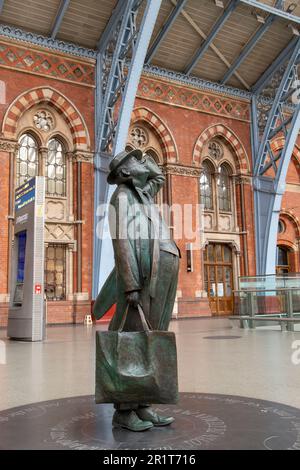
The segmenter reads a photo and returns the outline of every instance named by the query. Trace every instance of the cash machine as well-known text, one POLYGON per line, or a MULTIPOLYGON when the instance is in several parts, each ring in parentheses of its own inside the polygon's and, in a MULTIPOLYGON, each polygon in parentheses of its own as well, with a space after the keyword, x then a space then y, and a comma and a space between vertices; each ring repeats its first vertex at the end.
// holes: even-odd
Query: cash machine
POLYGON ((12 339, 32 341, 40 341, 44 338, 45 326, 44 277, 44 217, 45 195, 45 177, 37 176, 18 187, 15 192, 15 212, 14 237, 11 260, 10 291, 10 302, 7 335, 12 339))

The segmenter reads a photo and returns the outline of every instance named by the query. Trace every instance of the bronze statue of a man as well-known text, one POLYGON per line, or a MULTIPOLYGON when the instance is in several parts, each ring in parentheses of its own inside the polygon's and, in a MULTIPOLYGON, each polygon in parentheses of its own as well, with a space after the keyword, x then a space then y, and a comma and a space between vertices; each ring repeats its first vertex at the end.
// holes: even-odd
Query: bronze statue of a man
MULTIPOLYGON (((143 154, 139 149, 128 152, 124 151, 114 157, 110 164, 110 172, 107 179, 109 184, 118 185, 110 201, 109 219, 115 259, 115 268, 107 280, 95 302, 94 311, 96 318, 100 318, 113 303, 117 303, 116 311, 109 325, 109 330, 118 330, 128 304, 130 305, 125 326, 126 331, 141 331, 141 323, 136 306, 140 304, 153 330, 167 331, 169 326, 175 300, 177 285, 180 253, 178 247, 171 238, 169 228, 163 220, 157 207, 154 203, 154 198, 163 185, 165 180, 160 169, 151 157, 143 154)), ((113 418, 113 425, 122 427, 134 431, 143 431, 152 427, 168 425, 173 422, 173 418, 160 416, 141 398, 140 403, 124 404, 115 404, 115 412, 113 418)))

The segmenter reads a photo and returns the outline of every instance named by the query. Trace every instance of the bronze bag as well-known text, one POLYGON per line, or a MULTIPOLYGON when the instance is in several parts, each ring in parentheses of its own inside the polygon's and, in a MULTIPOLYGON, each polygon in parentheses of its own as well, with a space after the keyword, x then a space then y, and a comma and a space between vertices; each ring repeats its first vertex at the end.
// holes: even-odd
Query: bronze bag
POLYGON ((123 320, 118 331, 96 331, 96 382, 95 399, 96 403, 145 403, 158 404, 177 403, 178 397, 177 357, 175 333, 169 332, 152 330, 139 304, 138 309, 144 331, 128 332, 123 331, 127 316, 129 307, 127 306, 123 320))

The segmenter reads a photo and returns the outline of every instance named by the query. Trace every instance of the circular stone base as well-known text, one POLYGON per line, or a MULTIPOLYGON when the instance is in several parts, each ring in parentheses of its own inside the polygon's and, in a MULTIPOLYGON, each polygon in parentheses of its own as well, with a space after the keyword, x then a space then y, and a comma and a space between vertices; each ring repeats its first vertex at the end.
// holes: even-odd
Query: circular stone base
POLYGON ((95 405, 93 396, 83 396, 42 402, 11 409, 0 412, 0 449, 97 449, 108 450, 117 449, 121 450, 132 449, 173 450, 218 449, 300 449, 300 410, 280 404, 244 397, 207 394, 181 393, 178 405, 158 405, 154 407, 159 413, 175 417, 175 422, 170 426, 162 428, 153 428, 147 432, 135 433, 121 429, 112 429, 111 422, 114 410, 112 405, 95 405))

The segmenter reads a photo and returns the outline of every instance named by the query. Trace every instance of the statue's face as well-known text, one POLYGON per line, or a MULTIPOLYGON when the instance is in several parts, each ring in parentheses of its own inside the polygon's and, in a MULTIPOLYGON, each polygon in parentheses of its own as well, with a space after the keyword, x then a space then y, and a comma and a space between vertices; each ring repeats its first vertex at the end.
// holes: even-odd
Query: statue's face
POLYGON ((133 156, 126 160, 124 164, 120 166, 118 172, 119 176, 118 178, 118 183, 131 181, 134 185, 143 188, 147 182, 149 171, 145 163, 146 159, 144 157, 140 160, 133 156), (119 181, 120 179, 123 181, 119 181))

